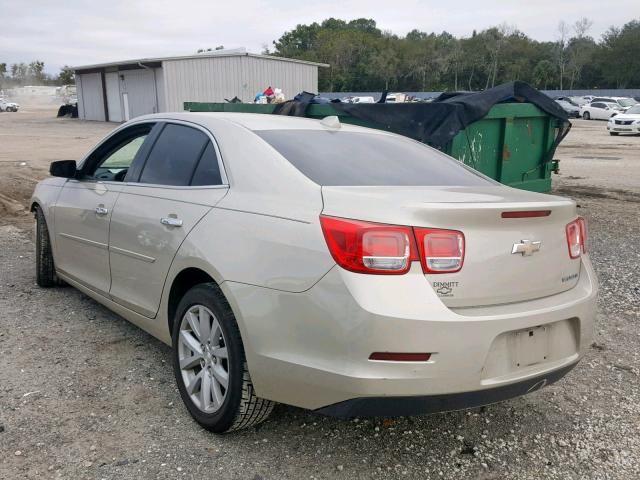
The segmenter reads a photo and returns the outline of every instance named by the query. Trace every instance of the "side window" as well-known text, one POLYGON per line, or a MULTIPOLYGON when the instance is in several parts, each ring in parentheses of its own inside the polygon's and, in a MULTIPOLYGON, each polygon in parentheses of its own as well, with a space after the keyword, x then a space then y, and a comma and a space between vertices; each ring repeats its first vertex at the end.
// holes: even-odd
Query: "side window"
POLYGON ((604 108, 604 105, 601 103, 592 103, 592 107, 597 108, 604 108))
POLYGON ((190 127, 174 124, 167 124, 162 131, 151 151, 143 168, 139 182, 152 184, 185 186, 189 185, 197 163, 201 156, 209 140, 203 132, 190 127))
POLYGON ((212 143, 209 141, 198 163, 191 181, 191 185, 195 186, 216 185, 220 185, 222 181, 218 161, 215 149, 212 143))
POLYGON ((130 167, 145 141, 154 124, 146 124, 133 126, 121 132, 109 139, 96 150, 88 160, 87 168, 85 171, 85 177, 90 179, 114 181, 123 181, 130 167))

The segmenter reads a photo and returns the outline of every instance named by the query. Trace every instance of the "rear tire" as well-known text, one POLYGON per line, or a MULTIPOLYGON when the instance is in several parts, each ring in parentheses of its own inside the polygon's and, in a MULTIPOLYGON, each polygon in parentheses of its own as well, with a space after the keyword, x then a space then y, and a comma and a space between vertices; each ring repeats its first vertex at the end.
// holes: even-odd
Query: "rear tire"
POLYGON ((59 279, 56 273, 54 261, 51 246, 49 233, 44 214, 40 208, 36 206, 35 210, 36 226, 36 281, 39 286, 45 288, 64 285, 63 281, 59 279))
POLYGON ((582 116, 583 119, 586 120, 590 120, 590 113, 585 111, 582 116))
POLYGON ((240 333, 233 312, 217 284, 205 283, 194 287, 187 292, 179 303, 174 319, 172 336, 174 373, 181 397, 190 414, 203 428, 216 433, 220 433, 247 428, 258 424, 268 417, 274 406, 274 402, 256 396, 248 369, 240 333), (220 373, 226 373, 226 380, 220 383, 220 373))

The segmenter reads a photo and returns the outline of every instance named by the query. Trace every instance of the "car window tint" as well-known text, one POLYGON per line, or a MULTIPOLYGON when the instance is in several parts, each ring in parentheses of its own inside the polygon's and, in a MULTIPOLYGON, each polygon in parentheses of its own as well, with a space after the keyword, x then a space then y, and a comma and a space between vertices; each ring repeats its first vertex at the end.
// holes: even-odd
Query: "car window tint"
POLYGON ((128 168, 132 163, 135 156, 147 137, 147 134, 143 134, 130 140, 130 141, 106 157, 100 166, 106 168, 128 168))
POLYGON ((151 151, 144 166, 139 182, 144 183, 167 185, 179 185, 184 186, 189 185, 196 164, 202 153, 208 138, 203 132, 187 126, 172 124, 167 124, 162 131, 151 151))
POLYGON ((93 152, 82 167, 84 178, 92 180, 113 181, 123 181, 136 158, 139 154, 154 124, 142 124, 129 127, 119 132, 106 140, 93 152))
POLYGON ((210 141, 206 147, 198 163, 191 182, 191 185, 197 186, 210 185, 219 185, 222 183, 220 171, 215 149, 210 141))
POLYGON ((273 147, 306 176, 319 185, 336 186, 479 186, 495 185, 493 181, 446 155, 425 145, 400 136, 354 132, 341 132, 317 130, 265 130, 254 132, 273 147))

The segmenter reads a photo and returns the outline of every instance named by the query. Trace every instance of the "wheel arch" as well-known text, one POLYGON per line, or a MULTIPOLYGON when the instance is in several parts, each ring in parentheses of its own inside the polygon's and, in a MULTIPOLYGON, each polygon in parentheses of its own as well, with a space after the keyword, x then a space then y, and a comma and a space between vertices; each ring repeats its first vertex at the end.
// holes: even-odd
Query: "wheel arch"
POLYGON ((215 269, 211 268, 207 263, 200 260, 199 262, 187 261, 179 267, 174 267, 176 274, 170 276, 171 280, 167 284, 169 289, 164 295, 163 304, 160 310, 161 314, 167 316, 163 323, 167 328, 167 342, 170 346, 176 311, 181 299, 188 290, 199 284, 209 283, 218 289, 231 308, 240 332, 247 357, 247 362, 251 368, 253 357, 253 352, 249 336, 240 309, 232 292, 225 286, 227 285, 215 269))
POLYGON ((178 305, 180 301, 187 291, 197 285, 205 283, 212 283, 219 287, 218 283, 214 279, 211 275, 201 268, 195 267, 186 267, 176 274, 173 279, 169 290, 167 304, 167 321, 170 335, 173 330, 173 326, 174 318, 178 305))

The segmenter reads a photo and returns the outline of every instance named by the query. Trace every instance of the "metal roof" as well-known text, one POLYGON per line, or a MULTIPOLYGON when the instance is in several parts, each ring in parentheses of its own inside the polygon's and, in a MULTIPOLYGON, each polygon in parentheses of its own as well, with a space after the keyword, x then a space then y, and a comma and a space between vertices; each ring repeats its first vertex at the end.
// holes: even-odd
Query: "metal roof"
POLYGON ((210 52, 181 56, 159 57, 136 59, 88 65, 76 66, 71 67, 72 70, 77 71, 101 68, 122 66, 137 65, 139 64, 177 60, 210 58, 213 57, 229 57, 244 56, 303 64, 321 67, 329 67, 328 64, 268 55, 255 54, 246 52, 232 51, 220 51, 218 52, 210 52))

